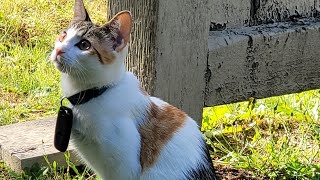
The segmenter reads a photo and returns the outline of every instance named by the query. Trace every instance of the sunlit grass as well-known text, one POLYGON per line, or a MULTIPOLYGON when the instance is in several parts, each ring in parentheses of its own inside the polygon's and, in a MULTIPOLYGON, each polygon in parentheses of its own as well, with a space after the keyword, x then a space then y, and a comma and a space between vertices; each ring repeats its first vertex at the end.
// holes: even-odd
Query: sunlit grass
POLYGON ((212 146, 213 155, 217 163, 230 165, 234 167, 251 170, 257 175, 266 176, 272 179, 283 178, 308 179, 320 178, 320 141, 319 106, 319 91, 315 90, 302 93, 269 98, 258 100, 251 99, 247 102, 233 104, 208 108, 204 109, 203 129, 208 143, 212 146))
MULTIPOLYGON (((55 38, 62 29, 66 28, 72 18, 73 12, 73 1, 62 0, 44 1, 33 0, 27 1, 20 0, 16 1, 5 0, 0 7, 0 98, 0 125, 3 125, 30 119, 37 119, 51 116, 55 116, 61 95, 60 86, 59 74, 48 59, 48 57, 53 47, 55 38)), ((106 1, 96 0, 87 4, 90 13, 95 21, 101 24, 105 22, 106 12, 106 1)))
POLYGON ((93 180, 100 180, 94 173, 90 171, 87 167, 83 166, 79 167, 75 166, 71 161, 70 163, 70 155, 67 151, 64 155, 65 156, 66 166, 62 166, 55 161, 51 162, 50 163, 46 157, 44 157, 48 165, 44 166, 40 166, 37 164, 34 165, 30 168, 24 169, 24 173, 17 173, 7 168, 4 162, 0 161, 0 179, 6 179, 4 180, 15 179, 19 179, 23 180, 26 179, 31 180, 35 179, 40 180, 80 180, 88 179, 93 180))
MULTIPOLYGON (((56 116, 57 110, 61 96, 59 72, 53 66, 48 58, 54 46, 54 40, 61 30, 65 29, 71 20, 73 15, 73 5, 74 1, 64 0, 30 0, 26 1, 22 0, 17 0, 13 1, 7 0, 2 0, 0 7, 0 125, 4 125, 29 120, 56 116)), ((0 179, 83 179, 90 176, 88 170, 80 171, 66 159, 69 164, 66 169, 53 162, 48 162, 49 167, 36 167, 29 171, 23 174, 17 174, 6 168, 3 162, 0 162, 0 179)), ((91 1, 85 1, 92 19, 100 24, 106 22, 106 12, 107 6, 106 1, 100 0, 93 0, 91 1)))

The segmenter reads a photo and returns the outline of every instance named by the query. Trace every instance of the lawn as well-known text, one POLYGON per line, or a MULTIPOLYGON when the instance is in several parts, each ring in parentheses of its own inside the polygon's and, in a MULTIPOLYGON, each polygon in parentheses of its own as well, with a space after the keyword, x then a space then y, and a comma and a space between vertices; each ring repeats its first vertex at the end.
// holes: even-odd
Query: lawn
MULTIPOLYGON (((320 179, 320 149, 319 96, 319 89, 301 93, 258 100, 250 99, 246 102, 220 106, 204 109, 203 125, 202 130, 210 147, 212 157, 218 171, 225 176, 231 177, 259 179, 263 178, 280 179, 320 179)), ((42 0, 16 1, 3 0, 0 7, 0 122, 0 126, 28 120, 55 116, 61 95, 59 74, 48 59, 55 38, 68 24, 72 17, 73 12, 73 1, 63 0, 46 1, 42 0)), ((37 167, 24 174, 15 174, 6 167, 4 163, 0 161, 0 179, 80 179, 89 178, 94 179, 86 168, 79 168, 70 163, 66 168, 59 167, 55 162, 48 162, 49 167, 37 167)), ((105 22, 106 14, 106 1, 98 0, 93 0, 86 4, 93 20, 100 23, 105 22)))
POLYGON ((225 165, 239 169, 246 170, 251 173, 249 177, 253 176, 257 178, 266 177, 272 179, 320 179, 320 135, 319 112, 319 90, 314 90, 301 93, 269 98, 260 100, 250 99, 246 102, 220 106, 204 109, 204 116, 202 129, 207 140, 210 145, 215 163, 225 165))
MULTIPOLYGON (((42 1, 34 0, 27 1, 19 0, 13 1, 5 0, 1 3, 0 10, 0 85, 0 125, 3 125, 31 119, 35 119, 53 116, 55 115, 61 96, 59 74, 48 59, 54 45, 54 40, 62 29, 66 28, 73 15, 73 1, 63 0, 42 1)), ((93 19, 97 22, 105 22, 106 16, 106 2, 101 0, 96 0, 87 5, 93 19)))

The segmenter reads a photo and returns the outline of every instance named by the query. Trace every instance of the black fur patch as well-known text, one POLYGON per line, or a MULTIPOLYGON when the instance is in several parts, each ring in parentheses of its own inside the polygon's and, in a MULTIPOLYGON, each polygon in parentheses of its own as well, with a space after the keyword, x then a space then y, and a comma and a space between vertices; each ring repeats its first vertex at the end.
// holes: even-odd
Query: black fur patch
POLYGON ((207 163, 197 167, 197 168, 190 171, 189 172, 187 176, 188 176, 188 180, 217 180, 219 179, 216 175, 214 170, 213 163, 211 158, 207 147, 203 139, 203 151, 205 154, 206 155, 205 160, 207 163))

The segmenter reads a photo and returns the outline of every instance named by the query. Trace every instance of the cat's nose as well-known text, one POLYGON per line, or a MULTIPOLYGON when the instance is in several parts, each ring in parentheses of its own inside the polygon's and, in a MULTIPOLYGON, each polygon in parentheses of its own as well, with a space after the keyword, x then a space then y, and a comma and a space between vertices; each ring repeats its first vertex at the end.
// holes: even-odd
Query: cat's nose
POLYGON ((58 47, 57 49, 56 47, 56 54, 57 56, 62 54, 65 53, 62 49, 58 47))

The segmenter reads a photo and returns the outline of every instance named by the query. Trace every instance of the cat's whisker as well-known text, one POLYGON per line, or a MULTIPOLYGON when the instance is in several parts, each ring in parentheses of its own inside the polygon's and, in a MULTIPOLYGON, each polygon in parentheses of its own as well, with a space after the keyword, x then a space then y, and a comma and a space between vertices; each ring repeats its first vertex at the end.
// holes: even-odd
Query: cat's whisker
POLYGON ((86 72, 83 71, 84 67, 77 61, 74 61, 77 63, 72 65, 73 68, 76 64, 77 66, 79 67, 75 68, 76 70, 74 71, 77 78, 84 83, 86 83, 86 76, 87 76, 86 72))
POLYGON ((89 70, 80 63, 77 61, 76 62, 79 67, 80 68, 78 68, 80 72, 86 76, 88 75, 89 70))
POLYGON ((81 71, 76 71, 76 75, 80 81, 82 81, 84 83, 88 82, 87 81, 87 80, 81 71))
POLYGON ((64 65, 64 73, 65 71, 68 75, 69 74, 68 71, 68 67, 64 65))
POLYGON ((82 75, 83 81, 87 82, 85 81, 87 81, 89 76, 87 71, 84 69, 79 69, 79 73, 81 77, 82 75))
MULTIPOLYGON (((78 69, 76 72, 77 72, 76 75, 82 82, 87 83, 87 79, 89 70, 78 61, 75 61, 78 66, 77 70, 78 69)), ((79 58, 79 56, 76 57, 79 58)))
POLYGON ((63 72, 67 71, 64 69, 66 69, 64 65, 62 63, 62 72, 63 72))
POLYGON ((68 64, 73 64, 71 63, 72 61, 73 60, 67 57, 61 57, 61 58, 63 62, 64 63, 70 65, 68 64))
POLYGON ((67 65, 68 63, 69 71, 70 69, 69 74, 73 68, 74 69, 76 70, 79 69, 84 69, 85 71, 89 71, 85 68, 84 67, 84 66, 76 60, 74 60, 68 57, 63 57, 63 60, 67 65), (79 67, 74 67, 77 65, 79 67))
POLYGON ((81 78, 83 82, 86 83, 87 83, 88 79, 87 81, 87 75, 85 74, 86 73, 80 70, 79 73, 80 80, 81 78))
POLYGON ((70 66, 68 66, 69 74, 70 74, 72 70, 70 66))
MULTIPOLYGON (((87 72, 89 72, 89 70, 78 61, 75 62, 81 67, 81 69, 87 72)), ((78 54, 77 56, 78 60, 80 57, 78 54)))
POLYGON ((62 61, 62 63, 61 63, 64 68, 63 70, 68 74, 70 74, 72 70, 72 59, 71 59, 67 57, 60 57, 62 61))
POLYGON ((81 78, 80 74, 79 76, 79 71, 74 71, 75 75, 78 79, 80 79, 80 81, 83 81, 81 78))

